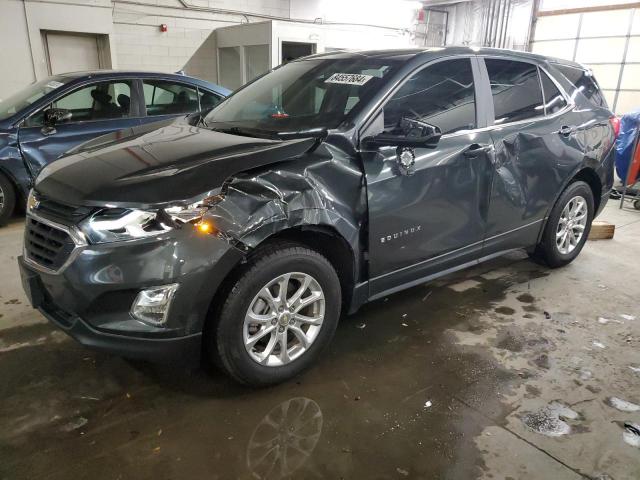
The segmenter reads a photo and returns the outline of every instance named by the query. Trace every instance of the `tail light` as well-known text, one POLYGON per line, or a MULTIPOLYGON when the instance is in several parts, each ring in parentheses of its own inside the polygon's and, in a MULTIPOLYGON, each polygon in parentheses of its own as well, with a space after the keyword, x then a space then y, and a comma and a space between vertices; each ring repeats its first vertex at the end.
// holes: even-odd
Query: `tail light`
POLYGON ((621 125, 620 118, 616 116, 612 116, 609 120, 614 131, 615 138, 617 138, 619 134, 621 125))

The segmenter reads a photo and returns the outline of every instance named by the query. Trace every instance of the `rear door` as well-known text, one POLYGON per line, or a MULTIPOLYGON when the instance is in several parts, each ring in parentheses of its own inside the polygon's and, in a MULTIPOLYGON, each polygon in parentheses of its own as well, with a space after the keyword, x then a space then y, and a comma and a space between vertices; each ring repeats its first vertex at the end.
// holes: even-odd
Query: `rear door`
POLYGON ((384 292, 418 281, 431 274, 475 260, 480 254, 486 226, 486 217, 492 168, 488 155, 493 147, 490 133, 478 127, 485 126, 484 115, 480 108, 474 75, 478 67, 474 56, 432 62, 413 74, 393 93, 363 132, 362 137, 393 130, 401 118, 411 118, 439 127, 443 134, 436 148, 403 149, 394 145, 361 151, 366 177, 369 209, 370 295, 374 297, 384 292))
POLYGON ((486 94, 492 98, 493 114, 491 133, 495 148, 495 158, 485 244, 483 254, 487 255, 505 249, 532 246, 536 243, 545 217, 558 196, 566 180, 582 161, 584 154, 580 138, 583 120, 557 82, 543 69, 532 63, 513 59, 484 57, 488 81, 486 94))
POLYGON ((55 160, 73 148, 99 136, 131 127, 139 124, 134 103, 134 84, 132 80, 121 79, 96 82, 82 86, 57 98, 50 104, 28 117, 19 128, 18 138, 22 153, 34 176, 47 164, 55 160), (71 114, 71 119, 48 129, 44 122, 44 114, 50 108, 67 109, 71 114))

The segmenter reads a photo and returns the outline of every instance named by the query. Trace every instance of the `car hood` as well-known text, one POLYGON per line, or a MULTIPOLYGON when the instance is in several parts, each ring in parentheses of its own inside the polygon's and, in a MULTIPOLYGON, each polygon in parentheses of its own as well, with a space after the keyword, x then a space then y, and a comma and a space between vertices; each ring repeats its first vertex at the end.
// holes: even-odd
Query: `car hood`
POLYGON ((187 200, 220 187, 229 176, 246 170, 295 158, 303 154, 316 144, 316 138, 307 138, 284 141, 262 139, 222 133, 190 125, 185 119, 121 131, 94 140, 44 168, 36 179, 35 188, 42 195, 73 205, 152 206, 187 200))

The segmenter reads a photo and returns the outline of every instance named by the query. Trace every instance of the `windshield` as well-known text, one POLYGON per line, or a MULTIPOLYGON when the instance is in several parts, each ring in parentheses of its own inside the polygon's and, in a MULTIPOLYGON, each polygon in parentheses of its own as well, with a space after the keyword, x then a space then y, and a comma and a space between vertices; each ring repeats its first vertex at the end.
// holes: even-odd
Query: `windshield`
POLYGON ((215 129, 221 123, 230 124, 234 127, 274 133, 293 132, 324 128, 337 128, 355 108, 366 103, 387 80, 392 72, 399 66, 399 62, 386 59, 373 59, 364 57, 360 59, 311 59, 292 62, 279 68, 260 78, 231 96, 208 114, 205 119, 206 125, 215 129))
POLYGON ((0 101, 0 120, 4 120, 18 113, 25 108, 31 105, 47 94, 63 86, 65 82, 69 80, 68 78, 56 76, 51 76, 39 82, 34 83, 12 95, 7 98, 0 101))

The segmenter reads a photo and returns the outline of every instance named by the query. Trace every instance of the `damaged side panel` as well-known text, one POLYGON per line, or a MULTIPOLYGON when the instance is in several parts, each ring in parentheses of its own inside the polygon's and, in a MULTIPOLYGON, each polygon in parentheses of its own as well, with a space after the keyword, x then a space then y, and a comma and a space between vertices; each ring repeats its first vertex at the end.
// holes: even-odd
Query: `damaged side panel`
POLYGON ((363 174, 353 155, 337 147, 329 141, 324 141, 315 149, 293 159, 263 168, 251 170, 231 177, 224 183, 222 199, 209 213, 217 228, 245 248, 252 249, 271 236, 284 230, 301 226, 315 226, 328 227, 341 235, 351 248, 354 255, 356 279, 360 270, 361 242, 361 228, 366 217, 366 198, 363 174))

